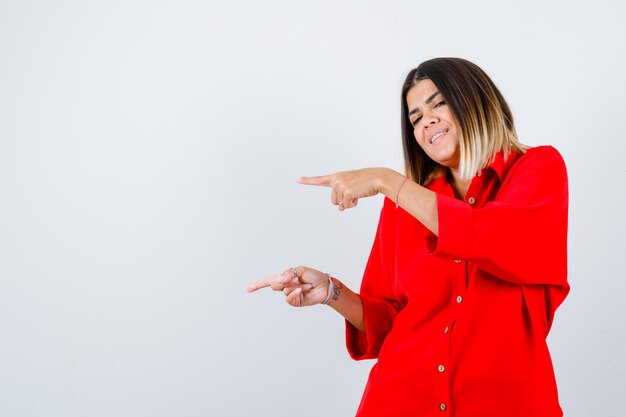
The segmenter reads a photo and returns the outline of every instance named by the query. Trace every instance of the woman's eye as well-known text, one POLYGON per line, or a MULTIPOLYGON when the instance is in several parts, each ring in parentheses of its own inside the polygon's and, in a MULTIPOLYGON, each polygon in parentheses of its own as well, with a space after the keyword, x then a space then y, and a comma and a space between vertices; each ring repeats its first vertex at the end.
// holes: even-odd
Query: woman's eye
POLYGON ((438 107, 442 105, 444 105, 447 103, 444 101, 442 101, 438 103, 434 106, 437 107, 438 107))
POLYGON ((413 122, 413 126, 417 126, 416 125, 421 119, 421 117, 416 118, 413 122))

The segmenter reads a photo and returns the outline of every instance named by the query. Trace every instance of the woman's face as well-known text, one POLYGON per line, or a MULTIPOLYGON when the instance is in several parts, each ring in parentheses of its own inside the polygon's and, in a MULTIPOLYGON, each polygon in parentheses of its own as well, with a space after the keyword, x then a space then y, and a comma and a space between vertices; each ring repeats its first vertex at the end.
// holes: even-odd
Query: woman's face
POLYGON ((408 92, 406 98, 409 113, 409 119, 414 128, 414 135, 419 145, 430 158, 436 162, 452 169, 458 169, 460 157, 459 138, 460 130, 455 118, 441 93, 430 79, 425 79, 417 82, 408 92))

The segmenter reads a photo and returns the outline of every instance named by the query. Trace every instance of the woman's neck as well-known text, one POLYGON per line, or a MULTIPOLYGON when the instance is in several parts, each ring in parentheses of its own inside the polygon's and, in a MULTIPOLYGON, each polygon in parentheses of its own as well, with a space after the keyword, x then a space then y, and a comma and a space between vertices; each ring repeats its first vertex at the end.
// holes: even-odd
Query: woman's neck
POLYGON ((459 172, 455 169, 450 168, 448 171, 448 176, 449 174, 448 180, 450 184, 454 191, 455 197, 458 199, 464 200, 468 190, 471 183, 471 179, 461 179, 459 172))

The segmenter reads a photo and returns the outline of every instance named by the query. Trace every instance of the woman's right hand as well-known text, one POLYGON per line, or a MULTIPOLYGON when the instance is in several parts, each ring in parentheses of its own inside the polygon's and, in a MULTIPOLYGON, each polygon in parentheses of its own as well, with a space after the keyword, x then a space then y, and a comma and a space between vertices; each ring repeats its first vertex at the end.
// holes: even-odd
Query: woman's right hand
POLYGON ((247 292, 252 292, 266 287, 270 287, 275 291, 282 291, 286 298, 286 302, 295 307, 310 306, 322 303, 325 299, 328 291, 329 283, 329 279, 326 274, 317 270, 303 266, 288 269, 279 274, 267 277, 252 283, 247 288, 247 292))

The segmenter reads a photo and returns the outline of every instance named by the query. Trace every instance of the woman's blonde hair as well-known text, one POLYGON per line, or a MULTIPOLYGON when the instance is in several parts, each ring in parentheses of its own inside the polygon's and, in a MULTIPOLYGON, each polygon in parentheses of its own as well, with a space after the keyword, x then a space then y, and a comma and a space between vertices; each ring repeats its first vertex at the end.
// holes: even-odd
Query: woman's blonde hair
POLYGON ((469 61, 459 58, 436 58, 424 62, 408 73, 402 89, 401 108, 401 121, 406 175, 421 185, 425 185, 440 173, 442 167, 427 156, 415 139, 409 118, 406 97, 409 90, 422 79, 429 79, 433 82, 445 99, 460 128, 459 136, 460 150, 459 172, 462 178, 470 179, 480 170, 488 165, 498 151, 504 151, 505 158, 509 150, 524 153, 527 147, 520 143, 516 133, 512 114, 508 105, 502 95, 493 82, 481 68, 469 61))

